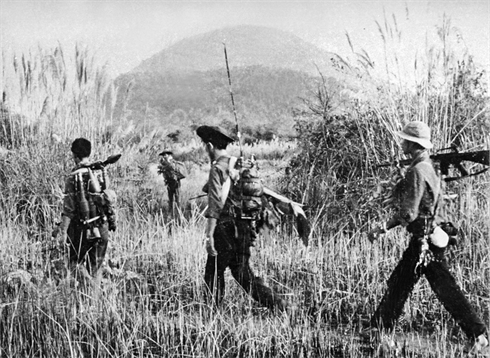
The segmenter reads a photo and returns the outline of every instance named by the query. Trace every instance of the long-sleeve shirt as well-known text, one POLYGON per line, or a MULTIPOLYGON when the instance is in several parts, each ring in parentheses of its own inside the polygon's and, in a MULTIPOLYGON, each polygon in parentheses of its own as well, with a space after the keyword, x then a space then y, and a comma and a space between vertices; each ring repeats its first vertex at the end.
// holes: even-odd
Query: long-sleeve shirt
POLYGON ((183 163, 175 161, 171 162, 166 161, 162 160, 158 167, 158 173, 162 174, 164 178, 166 185, 175 186, 180 184, 181 179, 185 178, 181 171, 177 167, 177 165, 183 168, 183 163))
POLYGON ((222 156, 215 160, 212 164, 206 188, 208 196, 208 207, 204 215, 207 218, 212 218, 219 219, 228 216, 230 213, 230 208, 235 204, 235 200, 232 188, 231 187, 226 200, 223 204, 223 185, 229 177, 229 164, 231 157, 229 156, 222 156))
POLYGON ((403 180, 397 186, 395 194, 399 201, 399 209, 397 216, 401 224, 405 226, 413 222, 417 219, 433 218, 437 215, 436 210, 441 199, 440 190, 440 180, 435 171, 427 151, 423 151, 414 158, 403 180))

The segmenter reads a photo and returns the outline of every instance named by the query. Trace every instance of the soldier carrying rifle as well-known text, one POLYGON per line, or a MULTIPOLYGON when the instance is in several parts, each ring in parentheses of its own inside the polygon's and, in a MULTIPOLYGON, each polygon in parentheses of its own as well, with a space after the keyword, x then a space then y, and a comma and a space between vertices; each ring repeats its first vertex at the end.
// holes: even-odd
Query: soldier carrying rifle
POLYGON ((449 240, 447 233, 440 226, 443 220, 440 216, 442 197, 440 180, 435 171, 427 150, 433 147, 430 138, 430 129, 424 122, 415 121, 407 124, 402 131, 397 133, 402 139, 402 151, 413 159, 402 181, 395 187, 395 196, 399 206, 398 211, 391 219, 369 232, 368 239, 372 242, 392 228, 403 225, 411 235, 408 247, 388 281, 387 290, 371 320, 371 326, 381 331, 392 331, 408 297, 420 277, 424 274, 439 299, 461 327, 473 345, 473 350, 478 351, 487 346, 486 327, 466 298, 448 268, 445 253, 449 240))
POLYGON ((169 150, 165 150, 158 155, 161 156, 160 162, 158 168, 158 173, 163 175, 165 183, 167 187, 169 202, 169 209, 173 217, 175 208, 180 208, 180 194, 181 180, 186 177, 181 173, 184 164, 178 161, 174 160, 173 156, 173 152, 169 150), (181 167, 180 171, 177 166, 181 167))
MULTIPOLYGON (((274 292, 264 284, 262 280, 253 273, 249 263, 251 253, 250 249, 256 234, 255 215, 241 204, 241 196, 238 192, 239 187, 231 182, 236 173, 234 162, 237 158, 231 157, 226 150, 229 143, 234 141, 221 127, 202 126, 197 129, 197 133, 204 143, 211 162, 211 168, 208 181, 205 189, 208 195, 208 207, 205 213, 207 219, 206 238, 206 248, 208 255, 205 271, 205 281, 210 293, 218 304, 222 301, 225 290, 225 271, 228 266, 234 278, 254 299, 264 306, 282 311, 286 308, 286 303, 274 292)), ((248 207, 254 206, 251 202, 255 201, 247 199, 248 207)), ((255 199, 256 195, 248 197, 248 199, 255 199)), ((260 212, 261 201, 258 206, 260 212)), ((258 191, 257 195, 263 195, 258 191)))

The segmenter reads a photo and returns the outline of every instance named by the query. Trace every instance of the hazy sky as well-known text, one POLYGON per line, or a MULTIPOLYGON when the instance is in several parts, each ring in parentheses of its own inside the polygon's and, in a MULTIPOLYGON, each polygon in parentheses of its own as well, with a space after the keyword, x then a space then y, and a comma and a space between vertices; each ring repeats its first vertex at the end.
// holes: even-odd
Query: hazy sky
POLYGON ((330 1, 154 1, 112 0, 84 1, 80 0, 48 1, 14 1, 0 0, 0 38, 2 48, 18 52, 37 45, 52 46, 59 42, 65 47, 71 48, 76 42, 86 44, 92 52, 109 64, 109 68, 115 74, 131 70, 143 60, 160 51, 167 46, 183 38, 226 26, 242 24, 268 26, 292 32, 303 39, 330 51, 345 55, 350 52, 345 33, 349 33, 355 47, 374 53, 379 50, 381 43, 375 20, 383 23, 384 12, 391 21, 393 13, 402 31, 404 50, 409 54, 423 47, 425 33, 433 33, 436 25, 441 25, 444 13, 451 18, 452 25, 462 34, 464 42, 478 63, 490 68, 490 0, 400 1, 330 1))

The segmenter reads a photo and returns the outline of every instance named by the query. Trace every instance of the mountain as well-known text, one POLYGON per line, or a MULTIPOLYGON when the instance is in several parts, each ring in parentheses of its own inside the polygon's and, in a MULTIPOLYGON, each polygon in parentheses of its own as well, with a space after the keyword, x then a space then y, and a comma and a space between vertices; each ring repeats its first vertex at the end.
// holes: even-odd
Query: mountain
POLYGON ((202 71, 214 70, 225 67, 224 49, 223 42, 226 46, 230 68, 258 65, 266 67, 288 69, 318 75, 318 68, 326 75, 332 75, 331 59, 334 55, 311 44, 290 33, 280 30, 266 27, 242 25, 243 26, 229 27, 184 39, 165 49, 148 59, 143 61, 139 66, 135 68, 133 72, 156 72, 160 73, 177 72, 202 71))
POLYGON ((223 46, 225 41, 228 56, 233 93, 240 124, 251 136, 260 137, 272 132, 287 136, 294 135, 294 122, 292 111, 303 103, 302 98, 311 97, 319 77, 319 71, 331 82, 339 82, 340 75, 331 64, 333 54, 318 48, 289 33, 271 28, 250 26, 236 26, 222 29, 191 37, 180 41, 154 55, 129 72, 118 77, 116 83, 120 89, 116 109, 116 118, 133 121, 148 128, 162 129, 169 135, 189 135, 195 126, 204 123, 216 124, 231 128, 234 124, 223 46))

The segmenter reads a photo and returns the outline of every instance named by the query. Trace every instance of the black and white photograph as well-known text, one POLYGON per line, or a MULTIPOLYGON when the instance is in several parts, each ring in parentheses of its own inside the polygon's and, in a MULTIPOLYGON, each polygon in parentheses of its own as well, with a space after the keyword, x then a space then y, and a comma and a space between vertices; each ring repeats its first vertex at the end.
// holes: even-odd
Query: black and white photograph
POLYGON ((290 0, 169 1, 163 0, 0 0, 0 358, 114 358, 187 357, 210 358, 328 358, 402 357, 423 358, 490 357, 490 2, 486 0, 290 0))

